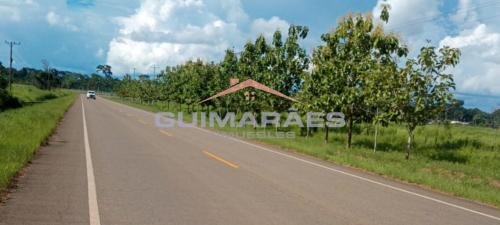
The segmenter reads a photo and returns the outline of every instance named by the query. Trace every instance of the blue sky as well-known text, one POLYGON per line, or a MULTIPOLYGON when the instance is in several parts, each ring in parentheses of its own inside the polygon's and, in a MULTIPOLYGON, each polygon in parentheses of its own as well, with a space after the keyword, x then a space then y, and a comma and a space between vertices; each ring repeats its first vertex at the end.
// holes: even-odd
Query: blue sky
MULTIPOLYGON (((133 68, 142 73, 153 73, 152 65, 163 67, 177 64, 195 58, 219 61, 225 48, 234 47, 239 50, 245 41, 253 39, 261 33, 269 37, 275 29, 285 30, 290 24, 307 25, 310 29, 310 36, 302 43, 309 51, 321 44, 320 35, 334 28, 339 18, 349 12, 378 13, 381 0, 318 0, 312 1, 298 0, 120 0, 0 0, 0 40, 14 40, 23 43, 14 49, 15 67, 41 67, 40 59, 48 59, 52 67, 89 73, 93 72, 96 65, 106 63, 111 65, 116 75, 132 72, 133 68)), ((385 29, 398 33, 413 51, 411 57, 429 38, 434 45, 458 47, 462 50, 462 61, 459 66, 451 71, 455 74, 458 92, 466 94, 458 96, 466 100, 467 107, 478 107, 489 112, 500 105, 500 87, 500 0, 387 0, 392 7, 390 20, 385 29)), ((0 62, 8 62, 8 46, 3 44, 0 48, 0 62)))

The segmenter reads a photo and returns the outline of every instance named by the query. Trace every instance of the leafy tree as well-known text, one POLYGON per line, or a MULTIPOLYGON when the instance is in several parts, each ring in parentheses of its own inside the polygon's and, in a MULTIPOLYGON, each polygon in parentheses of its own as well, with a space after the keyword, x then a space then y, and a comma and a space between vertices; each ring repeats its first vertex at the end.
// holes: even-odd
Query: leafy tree
MULTIPOLYGON (((318 85, 327 85, 319 88, 332 96, 326 96, 313 101, 324 101, 318 105, 334 105, 326 108, 333 109, 337 108, 344 112, 348 127, 347 138, 347 147, 351 148, 354 122, 361 119, 367 115, 367 108, 382 104, 383 90, 378 93, 372 93, 373 87, 377 81, 386 80, 385 73, 394 69, 397 65, 392 57, 406 55, 408 49, 401 45, 397 36, 393 34, 385 34, 381 26, 375 26, 371 16, 355 15, 350 14, 340 21, 335 31, 322 35, 321 39, 325 42, 325 46, 320 46, 313 57, 315 68, 313 73, 319 73, 318 76, 325 76, 318 85)), ((388 22, 388 8, 384 7, 381 20, 388 22)))
POLYGON ((405 68, 401 70, 399 78, 397 80, 397 85, 393 89, 395 98, 393 101, 393 110, 398 113, 397 119, 405 124, 408 132, 408 140, 406 150, 406 159, 409 159, 414 137, 414 132, 417 126, 424 125, 441 114, 444 110, 444 106, 453 99, 453 94, 449 92, 456 87, 453 79, 453 75, 446 72, 449 67, 454 67, 459 63, 460 53, 459 49, 451 48, 446 46, 438 50, 432 46, 421 47, 419 56, 415 59, 411 59, 407 60, 405 68))
MULTIPOLYGON (((334 73, 331 59, 332 55, 331 49, 326 46, 321 46, 314 50, 312 61, 314 65, 322 65, 320 66, 315 66, 311 73, 304 73, 302 77, 303 81, 303 87, 299 93, 299 97, 302 103, 296 105, 304 112, 320 112, 324 114, 339 110, 340 108, 336 103, 334 95, 338 94, 338 86, 340 85, 333 75, 334 73)), ((325 125, 325 135, 324 139, 327 143, 329 129, 325 125)), ((306 133, 309 134, 309 129, 306 133)))
MULTIPOLYGON (((283 43, 281 31, 277 30, 274 34, 272 43, 267 57, 268 61, 267 70, 270 72, 267 73, 265 84, 276 90, 289 96, 295 95, 300 89, 303 83, 302 78, 309 66, 310 59, 306 52, 306 50, 300 46, 299 41, 306 38, 309 31, 308 27, 303 26, 291 25, 288 30, 288 36, 283 43)), ((286 110, 291 106, 291 102, 280 98, 276 98, 269 98, 269 105, 271 105, 273 109, 281 111, 286 110)))
POLYGON ((111 70, 112 68, 111 66, 107 65, 98 65, 96 68, 96 72, 101 72, 106 76, 111 76, 113 74, 111 70))
MULTIPOLYGON (((238 68, 239 63, 238 60, 239 60, 235 52, 231 49, 227 49, 223 60, 219 66, 219 71, 220 69, 219 75, 215 78, 214 82, 216 82, 217 87, 214 87, 218 90, 212 93, 213 94, 226 89, 230 86, 229 82, 231 78, 238 78, 242 79, 240 72, 238 68)), ((235 95, 229 95, 215 100, 218 106, 224 108, 227 113, 231 104, 236 105, 237 102, 240 102, 237 99, 242 97, 235 95)))
MULTIPOLYGON (((365 110, 365 118, 372 120, 375 127, 374 144, 373 148, 375 152, 377 148, 378 125, 381 124, 386 127, 393 118, 395 114, 390 109, 390 103, 396 96, 391 95, 392 91, 393 83, 398 75, 398 59, 408 54, 408 48, 401 43, 399 36, 393 33, 386 33, 383 28, 383 24, 378 24, 371 33, 371 38, 373 42, 373 46, 370 70, 371 70, 365 78, 365 86, 364 90, 368 109, 365 110)), ((384 3, 380 18, 383 22, 387 23, 389 19, 389 12, 390 6, 384 3)))

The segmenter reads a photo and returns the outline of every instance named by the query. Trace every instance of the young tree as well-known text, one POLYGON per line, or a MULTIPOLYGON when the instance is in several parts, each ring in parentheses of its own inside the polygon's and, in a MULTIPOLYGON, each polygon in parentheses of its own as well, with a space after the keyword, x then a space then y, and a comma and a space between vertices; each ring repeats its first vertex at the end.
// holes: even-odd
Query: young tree
MULTIPOLYGON (((373 59, 372 62, 371 71, 365 80, 366 87, 364 88, 368 109, 368 118, 372 120, 375 130, 373 148, 376 152, 377 146, 378 129, 379 123, 386 127, 393 118, 394 114, 390 109, 390 102, 395 98, 391 94, 391 90, 394 85, 392 84, 398 75, 398 66, 399 58, 407 55, 409 50, 406 46, 402 44, 399 37, 396 34, 384 32, 383 24, 379 24, 373 29, 372 36, 374 48, 372 55, 373 59)), ((385 4, 382 7, 380 18, 382 22, 387 23, 389 20, 389 5, 385 4)))
MULTIPOLYGON (((299 93, 299 98, 301 103, 296 105, 304 112, 320 112, 326 114, 326 113, 335 111, 340 109, 333 96, 340 94, 338 86, 341 85, 333 75, 334 73, 331 59, 332 55, 331 49, 327 46, 321 46, 314 50, 312 61, 314 65, 322 65, 320 66, 315 66, 311 73, 303 73, 302 77, 303 81, 303 85, 301 90, 299 93)), ((324 141, 328 142, 329 129, 325 125, 325 134, 324 141)), ((307 130, 307 135, 309 134, 309 130, 307 130)))
POLYGON ((398 114, 397 119, 405 124, 408 132, 408 140, 406 148, 406 159, 409 159, 414 137, 414 132, 417 126, 424 125, 438 116, 444 111, 444 106, 453 99, 453 94, 449 91, 455 88, 455 85, 452 74, 447 73, 447 68, 456 66, 459 63, 460 53, 459 49, 447 47, 440 48, 437 52, 435 47, 431 46, 421 47, 419 56, 415 59, 411 59, 407 60, 406 65, 400 72, 397 85, 393 87, 394 94, 393 109, 398 114))
MULTIPOLYGON (((277 30, 274 34, 272 44, 269 48, 268 56, 266 58, 268 64, 265 84, 274 89, 277 90, 286 95, 291 96, 295 95, 302 86, 302 80, 301 78, 308 68, 310 59, 306 52, 306 50, 300 46, 299 41, 307 37, 308 33, 308 27, 303 26, 291 25, 288 30, 288 36, 283 43, 281 31, 277 30)), ((282 111, 288 109, 291 105, 290 101, 279 98, 270 98, 269 104, 278 110, 282 111)))
MULTIPOLYGON (((313 60, 317 72, 320 72, 322 76, 328 76, 330 84, 322 83, 318 83, 318 85, 326 85, 330 88, 322 88, 331 92, 331 102, 344 112, 348 127, 347 138, 347 147, 350 148, 352 144, 352 137, 354 122, 366 115, 367 109, 374 105, 373 88, 369 86, 370 82, 383 75, 382 71, 387 71, 387 67, 395 67, 393 56, 402 56, 406 54, 407 49, 401 45, 396 35, 390 34, 385 34, 381 26, 374 26, 372 17, 369 15, 364 16, 360 14, 353 15, 349 14, 340 22, 335 30, 329 33, 321 35, 321 39, 326 43, 321 48, 322 54, 315 54, 317 58, 313 60), (381 71, 378 74, 373 72, 377 70, 381 71)), ((388 7, 384 7, 381 17, 383 21, 387 22, 389 18, 388 13, 388 7)))

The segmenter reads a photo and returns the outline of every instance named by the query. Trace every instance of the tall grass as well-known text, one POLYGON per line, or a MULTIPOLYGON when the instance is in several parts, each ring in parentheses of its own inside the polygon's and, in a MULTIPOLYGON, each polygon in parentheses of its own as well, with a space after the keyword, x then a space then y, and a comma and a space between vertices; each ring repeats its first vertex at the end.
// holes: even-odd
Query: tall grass
POLYGON ((13 95, 23 102, 24 103, 29 103, 40 102, 51 99, 64 96, 68 94, 69 92, 68 90, 64 90, 58 89, 52 91, 44 90, 35 87, 30 85, 18 84, 14 84, 12 89, 13 95))
MULTIPOLYGON (((15 109, 5 111, 0 113, 0 190, 6 188, 14 175, 31 159, 33 154, 52 132, 56 127, 59 120, 75 99, 75 93, 66 91, 62 97, 57 98, 15 109)), ((33 87, 26 87, 31 89, 30 94, 21 95, 21 99, 28 100, 34 98, 39 98, 36 96, 44 96, 46 93, 33 87), (38 94, 31 94, 34 92, 38 94)))
MULTIPOLYGON (((312 135, 302 137, 300 128, 279 128, 278 131, 294 131, 296 135, 294 139, 264 138, 257 138, 253 140, 263 143, 313 156, 340 164, 354 167, 378 174, 421 185, 433 189, 500 207, 500 130, 496 129, 456 125, 429 125, 417 128, 415 136, 415 144, 410 160, 405 160, 404 155, 407 133, 403 126, 394 124, 379 129, 378 146, 377 151, 373 152, 374 128, 371 124, 358 124, 355 129, 355 134, 353 138, 353 148, 346 149, 346 128, 331 129, 328 144, 324 140, 324 133, 322 129, 313 131, 312 135)), ((147 104, 112 97, 112 100, 154 112, 167 110, 165 103, 147 104)), ((230 134, 248 132, 262 132, 264 128, 230 128, 226 127, 216 129, 230 134)), ((174 112, 179 108, 175 104, 169 111, 174 112)), ((274 128, 268 127, 266 131, 274 132, 274 128)), ((190 121, 190 116, 186 116, 186 120, 190 121)))

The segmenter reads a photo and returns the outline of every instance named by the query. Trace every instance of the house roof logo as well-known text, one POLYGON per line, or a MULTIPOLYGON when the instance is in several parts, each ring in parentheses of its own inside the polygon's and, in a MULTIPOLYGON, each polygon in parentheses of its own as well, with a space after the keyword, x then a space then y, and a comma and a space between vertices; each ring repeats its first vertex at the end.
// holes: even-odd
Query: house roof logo
POLYGON ((231 87, 212 96, 200 102, 201 103, 212 100, 219 97, 236 92, 242 89, 244 89, 248 87, 252 87, 277 96, 294 102, 299 102, 299 101, 280 92, 266 86, 258 82, 251 79, 249 79, 243 82, 239 83, 239 79, 231 79, 230 82, 231 87))

